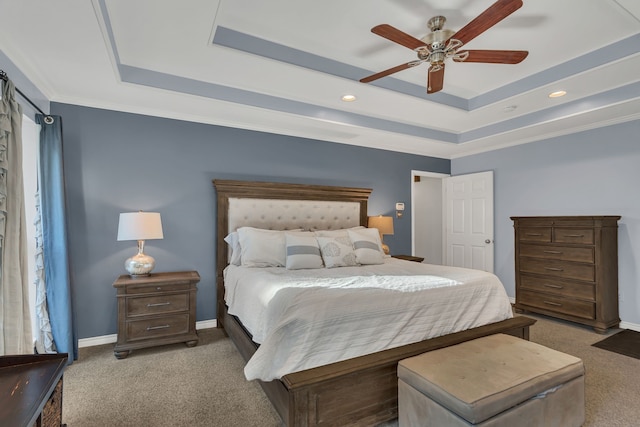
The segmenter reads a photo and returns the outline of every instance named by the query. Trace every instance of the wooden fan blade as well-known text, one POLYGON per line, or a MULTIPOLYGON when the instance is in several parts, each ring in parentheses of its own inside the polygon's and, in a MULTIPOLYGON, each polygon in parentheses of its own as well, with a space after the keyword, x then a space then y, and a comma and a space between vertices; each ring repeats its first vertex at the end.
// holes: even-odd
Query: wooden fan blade
POLYGON ((390 25, 386 24, 381 24, 371 29, 371 32, 413 50, 425 46, 425 43, 418 39, 395 28, 390 25))
POLYGON ((364 83, 368 83, 370 82, 389 75, 412 67, 418 64, 414 64, 417 61, 411 61, 411 62, 404 64, 399 65, 394 67, 369 76, 364 78, 360 79, 360 82, 364 83))
POLYGON ((459 60, 453 57, 454 62, 468 62, 485 63, 508 64, 517 64, 523 61, 528 55, 528 51, 510 50, 469 50, 465 51, 458 51, 457 55, 468 53, 467 59, 459 60))
POLYGON ((427 93, 430 94, 440 91, 443 87, 445 67, 443 63, 439 71, 432 71, 433 65, 429 68, 427 80, 427 93))
POLYGON ((451 37, 451 38, 461 41, 464 45, 499 22, 520 8, 523 4, 522 0, 499 0, 466 25, 451 37))

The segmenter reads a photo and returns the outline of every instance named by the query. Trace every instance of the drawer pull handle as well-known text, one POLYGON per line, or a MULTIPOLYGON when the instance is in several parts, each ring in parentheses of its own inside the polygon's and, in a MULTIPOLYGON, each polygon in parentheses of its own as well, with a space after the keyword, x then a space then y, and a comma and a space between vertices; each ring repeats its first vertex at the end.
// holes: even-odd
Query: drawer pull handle
POLYGON ((546 250, 542 252, 545 252, 543 253, 552 254, 560 254, 564 253, 562 251, 546 250))
POLYGON ((526 233, 527 236, 542 236, 542 233, 526 233))
POLYGON ((561 307, 562 305, 562 304, 554 302, 548 301, 544 301, 545 304, 554 306, 561 307))
POLYGON ((147 307, 151 307, 166 306, 172 304, 169 302, 165 302, 161 303, 151 303, 147 304, 147 307))
POLYGON ((543 286, 556 289, 563 289, 563 286, 559 285, 549 284, 544 284, 543 286))
POLYGON ((149 331, 155 330, 162 329, 170 328, 170 325, 167 324, 167 325, 156 326, 152 327, 147 327, 146 330, 149 331))
POLYGON ((544 267, 545 270, 553 271, 557 271, 560 272, 564 270, 561 268, 548 267, 544 267))
POLYGON ((584 237, 584 234, 568 234, 564 236, 567 237, 571 237, 575 238, 584 237))

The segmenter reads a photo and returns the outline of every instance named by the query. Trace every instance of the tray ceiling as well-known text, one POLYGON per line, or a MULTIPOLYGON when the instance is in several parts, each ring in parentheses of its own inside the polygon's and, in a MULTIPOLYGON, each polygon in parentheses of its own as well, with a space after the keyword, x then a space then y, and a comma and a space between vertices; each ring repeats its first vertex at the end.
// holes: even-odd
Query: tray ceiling
POLYGON ((492 4, 493 0, 388 0, 383 2, 327 0, 321 2, 236 0, 175 2, 152 0, 95 0, 91 2, 22 0, 3 5, 3 24, 0 28, 0 50, 52 101, 97 107, 439 157, 452 158, 640 118, 640 3, 633 0, 585 0, 578 2, 543 0, 524 0, 523 7, 464 46, 470 49, 527 49, 530 55, 519 65, 460 63, 448 62, 443 91, 426 95, 426 63, 365 85, 358 79, 416 58, 410 50, 370 33, 372 27, 385 22, 419 39, 429 31, 425 22, 434 15, 446 15, 446 28, 459 29, 492 4), (566 97, 551 99, 546 95, 559 88, 567 91, 566 97), (358 97, 353 103, 340 101, 345 93, 358 97))

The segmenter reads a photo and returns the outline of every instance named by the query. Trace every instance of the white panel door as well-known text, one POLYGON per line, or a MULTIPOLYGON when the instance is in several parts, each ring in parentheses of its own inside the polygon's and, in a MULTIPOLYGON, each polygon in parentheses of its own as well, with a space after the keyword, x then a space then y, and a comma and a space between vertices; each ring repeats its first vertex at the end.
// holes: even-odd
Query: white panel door
POLYGON ((493 234, 493 171, 448 177, 443 179, 444 203, 444 241, 445 265, 464 267, 493 272, 494 267, 493 234))

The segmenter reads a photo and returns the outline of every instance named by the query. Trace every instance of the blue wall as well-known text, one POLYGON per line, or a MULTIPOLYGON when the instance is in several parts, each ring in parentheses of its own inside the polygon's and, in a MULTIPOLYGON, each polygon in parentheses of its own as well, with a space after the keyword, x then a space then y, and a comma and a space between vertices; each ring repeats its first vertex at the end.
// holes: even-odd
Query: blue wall
POLYGON ((211 181, 216 178, 337 185, 372 188, 369 215, 392 214, 398 200, 406 203, 405 217, 395 220, 395 235, 384 237, 394 253, 410 254, 411 246, 411 170, 450 173, 449 160, 229 128, 55 103, 51 103, 52 114, 62 115, 72 283, 79 339, 116 333, 117 309, 113 281, 124 272, 123 261, 135 253, 135 242, 116 242, 118 213, 141 210, 161 212, 165 239, 145 242, 145 251, 156 259, 156 272, 196 269, 202 277, 198 291, 197 320, 215 319, 215 192, 211 181))
POLYGON ((452 160, 452 175, 490 170, 494 171, 495 217, 495 271, 504 284, 510 297, 515 297, 514 249, 512 216, 555 215, 620 215, 618 241, 620 312, 621 319, 634 329, 640 328, 640 225, 640 198, 639 194, 640 172, 640 120, 621 124, 452 160))

